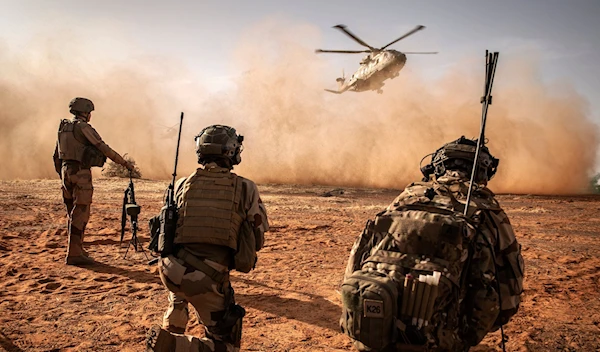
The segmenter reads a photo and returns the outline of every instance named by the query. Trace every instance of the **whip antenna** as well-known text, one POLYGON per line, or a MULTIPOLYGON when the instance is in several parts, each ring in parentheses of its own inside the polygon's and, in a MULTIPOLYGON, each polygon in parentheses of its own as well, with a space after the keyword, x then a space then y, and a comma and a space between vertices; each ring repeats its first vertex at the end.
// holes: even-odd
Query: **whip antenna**
MULTIPOLYGON (((480 151, 485 145, 485 130, 487 119, 488 106, 492 104, 492 97, 491 93, 499 54, 498 52, 489 53, 486 49, 486 72, 484 90, 484 94, 481 99, 482 107, 482 114, 480 131, 475 154, 466 202, 464 213, 467 217, 472 193, 475 176, 478 170, 478 162, 480 151)), ((506 341, 503 325, 500 325, 501 335, 501 340, 502 350, 506 351, 505 341, 506 341)), ((483 236, 492 251, 492 258, 494 259, 495 273, 497 276, 498 269, 494 253, 493 248, 485 236, 483 236)), ((498 280, 496 282, 500 304, 501 307, 502 302, 501 293, 498 280)))
POLYGON ((477 174, 479 154, 482 147, 485 146, 485 130, 487 119, 488 106, 492 104, 492 97, 491 93, 499 54, 498 52, 489 53, 486 49, 486 70, 484 90, 484 94, 481 98, 482 108, 482 114, 480 132, 475 153, 474 162, 471 175, 464 214, 467 217, 470 203, 475 175, 477 174))
POLYGON ((179 129, 178 133, 178 137, 175 160, 174 171, 172 175, 173 176, 172 185, 176 184, 175 183, 177 172, 178 156, 181 136, 182 124, 184 116, 184 112, 181 112, 180 119, 179 129))

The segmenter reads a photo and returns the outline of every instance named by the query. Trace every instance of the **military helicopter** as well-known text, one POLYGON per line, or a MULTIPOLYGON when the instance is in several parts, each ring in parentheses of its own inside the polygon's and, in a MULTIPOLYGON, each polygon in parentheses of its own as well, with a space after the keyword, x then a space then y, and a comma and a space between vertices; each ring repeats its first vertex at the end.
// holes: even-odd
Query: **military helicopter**
POLYGON ((425 28, 425 26, 420 25, 397 39, 380 48, 376 48, 369 45, 348 30, 345 25, 339 25, 333 26, 349 36, 361 45, 370 49, 357 51, 351 50, 326 50, 318 49, 314 51, 317 53, 370 53, 361 60, 359 69, 347 80, 344 76, 336 79, 339 85, 339 90, 324 89, 329 92, 339 94, 349 90, 359 92, 373 90, 380 94, 383 92, 381 88, 384 86, 384 81, 398 76, 400 71, 404 66, 406 62, 406 54, 437 54, 437 52, 401 52, 394 50, 384 50, 391 45, 425 28))

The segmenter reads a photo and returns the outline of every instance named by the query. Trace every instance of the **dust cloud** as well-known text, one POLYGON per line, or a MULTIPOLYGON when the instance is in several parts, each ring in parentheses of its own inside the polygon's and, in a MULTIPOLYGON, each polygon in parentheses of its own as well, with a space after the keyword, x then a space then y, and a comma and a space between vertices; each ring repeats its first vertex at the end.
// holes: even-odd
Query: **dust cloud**
MULTIPOLYGON (((444 143, 462 136, 478 136, 483 82, 483 56, 456 63, 440 80, 426 79, 407 67, 395 79, 386 81, 383 94, 348 92, 339 96, 324 92, 323 87, 333 88, 332 73, 340 69, 328 65, 325 57, 315 55, 313 50, 320 42, 320 30, 308 25, 285 26, 279 21, 267 21, 245 32, 232 58, 237 71, 245 73, 235 79, 236 89, 210 94, 201 81, 190 82, 191 75, 177 62, 140 57, 115 64, 111 61, 96 61, 92 72, 82 59, 61 54, 70 51, 51 41, 20 52, 0 51, 0 63, 8 74, 0 78, 0 151, 5 157, 0 173, 2 179, 56 177, 51 160, 59 119, 69 117, 67 106, 73 96, 91 97, 97 107, 91 122, 110 146, 135 158, 145 177, 167 179, 172 171, 176 132, 179 111, 185 111, 179 175, 187 174, 194 169, 193 137, 206 125, 220 123, 232 125, 246 137, 242 161, 235 171, 260 183, 301 183, 373 187, 400 188, 420 178, 419 161, 444 143)), ((510 193, 566 194, 585 192, 595 164, 598 145, 597 126, 591 122, 586 101, 565 82, 545 83, 540 79, 535 60, 501 54, 494 89, 494 101, 489 111, 487 134, 489 148, 500 161, 499 172, 489 185, 495 192, 510 193)))
MULTIPOLYGON (((0 52, 0 64, 4 70, 0 80, 0 152, 4 157, 0 174, 0 179, 13 179, 52 178, 57 177, 51 162, 57 136, 57 130, 61 119, 73 117, 68 110, 69 101, 76 96, 88 97, 94 102, 95 108, 90 121, 106 142, 119 153, 131 155, 143 169, 144 177, 161 177, 172 172, 172 164, 164 154, 168 149, 174 156, 175 144, 172 131, 168 127, 178 121, 181 101, 172 100, 171 85, 176 84, 187 90, 189 85, 177 62, 170 61, 166 64, 162 59, 147 57, 133 57, 127 60, 109 60, 85 55, 90 42, 70 32, 60 32, 61 37, 40 36, 16 50, 5 44, 0 52)), ((201 91, 194 85, 196 91, 201 91)))

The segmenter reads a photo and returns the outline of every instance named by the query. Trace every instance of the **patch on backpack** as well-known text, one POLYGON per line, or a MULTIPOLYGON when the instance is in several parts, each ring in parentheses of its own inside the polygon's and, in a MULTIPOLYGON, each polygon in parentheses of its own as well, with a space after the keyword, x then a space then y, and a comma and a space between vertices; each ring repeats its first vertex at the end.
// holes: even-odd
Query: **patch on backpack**
POLYGON ((364 317, 375 318, 384 318, 384 303, 385 302, 376 300, 364 299, 363 303, 363 307, 364 317))

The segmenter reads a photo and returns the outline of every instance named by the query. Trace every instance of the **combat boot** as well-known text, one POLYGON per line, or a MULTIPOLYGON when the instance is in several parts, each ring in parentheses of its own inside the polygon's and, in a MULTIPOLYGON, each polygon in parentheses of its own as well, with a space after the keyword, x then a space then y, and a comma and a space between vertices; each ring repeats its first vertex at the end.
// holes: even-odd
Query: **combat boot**
POLYGON ((67 257, 66 262, 67 265, 81 266, 92 265, 96 263, 92 258, 82 255, 80 256, 75 256, 67 257))
POLYGON ((160 325, 155 325, 147 332, 146 339, 146 352, 175 352, 176 348, 176 338, 167 331, 162 329, 160 325))

